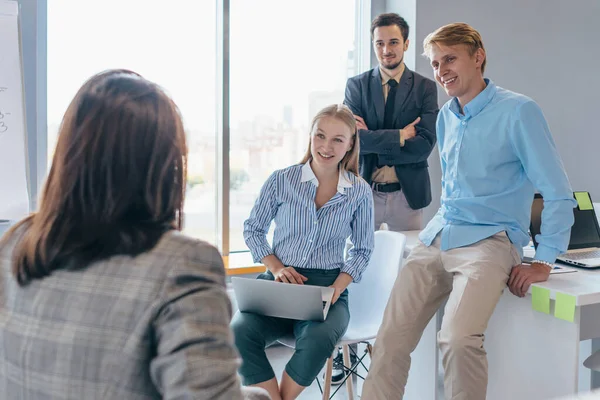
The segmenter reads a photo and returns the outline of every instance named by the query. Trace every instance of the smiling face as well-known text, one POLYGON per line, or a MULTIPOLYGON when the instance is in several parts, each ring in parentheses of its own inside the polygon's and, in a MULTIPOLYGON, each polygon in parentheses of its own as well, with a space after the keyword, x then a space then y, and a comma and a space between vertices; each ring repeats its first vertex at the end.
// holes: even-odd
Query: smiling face
POLYGON ((436 81, 441 85, 449 96, 458 98, 459 102, 463 106, 479 94, 485 86, 482 73, 482 64, 485 59, 485 51, 479 47, 472 55, 465 44, 460 44, 448 46, 441 44, 433 43, 428 53, 436 81))
POLYGON ((344 122, 332 116, 325 116, 317 121, 314 125, 311 134, 311 142, 310 149, 314 165, 318 168, 327 169, 333 168, 337 169, 339 164, 347 153, 352 149, 354 142, 353 133, 350 127, 344 122))
POLYGON ((408 48, 409 42, 407 38, 406 42, 403 37, 401 29, 398 25, 376 27, 373 33, 373 46, 378 60, 381 66, 387 70, 394 70, 400 66, 403 61, 404 53, 408 48))

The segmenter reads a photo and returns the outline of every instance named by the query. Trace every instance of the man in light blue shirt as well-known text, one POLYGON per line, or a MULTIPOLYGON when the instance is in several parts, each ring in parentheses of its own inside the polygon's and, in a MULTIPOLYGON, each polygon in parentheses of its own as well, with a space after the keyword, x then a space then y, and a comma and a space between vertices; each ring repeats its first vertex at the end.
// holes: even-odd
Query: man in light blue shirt
POLYGON ((380 400, 403 396, 410 365, 410 353, 414 350, 425 327, 444 300, 448 299, 438 339, 445 372, 445 399, 462 400, 485 400, 487 385, 487 361, 483 343, 487 324, 504 288, 508 285, 513 294, 523 297, 531 284, 547 280, 556 257, 567 250, 575 203, 570 185, 543 114, 538 105, 530 98, 501 88, 483 77, 486 57, 481 35, 466 23, 444 25, 424 40, 425 55, 430 59, 436 80, 452 98, 440 111, 437 121, 437 131, 442 173, 441 208, 420 235, 420 242, 412 252, 395 284, 374 349, 372 364, 363 392, 363 399, 380 400), (529 242, 528 230, 532 200, 536 190, 543 194, 545 206, 535 259, 530 266, 521 265, 522 247, 529 242))

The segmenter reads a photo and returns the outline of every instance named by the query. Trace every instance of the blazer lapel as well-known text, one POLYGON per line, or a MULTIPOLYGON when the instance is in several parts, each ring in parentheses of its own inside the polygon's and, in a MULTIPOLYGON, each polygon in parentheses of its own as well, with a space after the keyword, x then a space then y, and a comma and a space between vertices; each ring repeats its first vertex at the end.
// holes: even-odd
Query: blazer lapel
POLYGON ((379 67, 375 67, 372 71, 370 78, 370 94, 371 100, 374 105, 377 118, 377 127, 368 127, 371 129, 378 129, 383 126, 385 106, 384 103, 383 91, 381 82, 382 80, 380 73, 379 67))
MULTIPOLYGON (((399 126, 397 124, 401 116, 401 112, 404 108, 404 104, 412 91, 414 84, 414 76, 412 71, 405 66, 405 69, 401 77, 398 90, 397 89, 396 96, 395 107, 396 111, 394 117, 394 126, 399 126)), ((401 127, 401 129, 405 127, 401 127)))

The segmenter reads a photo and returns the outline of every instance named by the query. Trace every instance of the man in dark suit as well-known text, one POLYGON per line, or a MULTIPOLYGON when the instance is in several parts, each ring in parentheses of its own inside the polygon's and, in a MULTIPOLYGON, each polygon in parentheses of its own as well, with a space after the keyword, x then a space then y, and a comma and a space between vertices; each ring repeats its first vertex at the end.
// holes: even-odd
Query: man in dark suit
POLYGON ((352 111, 356 117, 360 138, 360 173, 373 187, 376 228, 385 222, 394 231, 422 229, 422 209, 432 201, 427 159, 436 143, 435 126, 438 108, 436 83, 408 69, 404 63, 404 53, 409 47, 409 27, 405 20, 397 14, 389 13, 377 16, 372 22, 371 33, 374 49, 380 64, 376 68, 349 79, 347 83, 344 102, 352 111))

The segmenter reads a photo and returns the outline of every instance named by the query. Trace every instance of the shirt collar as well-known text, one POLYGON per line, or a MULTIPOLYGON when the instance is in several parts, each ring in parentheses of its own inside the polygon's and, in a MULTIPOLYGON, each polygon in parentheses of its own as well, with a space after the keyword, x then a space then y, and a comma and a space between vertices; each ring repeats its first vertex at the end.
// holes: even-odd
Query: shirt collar
POLYGON ((382 82, 382 86, 386 85, 390 79, 394 79, 398 83, 400 83, 401 76, 402 76, 406 68, 404 63, 402 63, 402 67, 400 71, 394 76, 393 77, 386 73, 383 68, 379 67, 382 82))
MULTIPOLYGON (((470 117, 474 117, 482 111, 485 107, 491 100, 497 92, 497 88, 495 84, 489 79, 485 78, 486 88, 481 92, 473 99, 463 107, 464 115, 470 117)), ((458 116, 460 116, 460 104, 457 98, 453 98, 450 107, 451 111, 458 116)))
MULTIPOLYGON (((340 168, 338 182, 337 187, 337 191, 341 194, 345 194, 345 188, 349 188, 352 187, 352 182, 350 179, 350 173, 340 168)), ((310 159, 302 166, 301 173, 302 171, 301 179, 301 183, 308 182, 309 181, 318 187, 318 181, 310 165, 310 159)))

